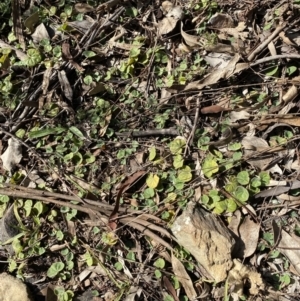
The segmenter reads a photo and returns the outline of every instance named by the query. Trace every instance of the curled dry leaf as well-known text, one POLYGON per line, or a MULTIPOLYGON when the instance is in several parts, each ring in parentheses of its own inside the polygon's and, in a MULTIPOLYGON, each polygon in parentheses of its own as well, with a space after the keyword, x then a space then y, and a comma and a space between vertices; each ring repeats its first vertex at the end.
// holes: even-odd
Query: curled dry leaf
POLYGON ((163 3, 162 1, 161 8, 161 9, 164 15, 166 15, 172 10, 174 6, 172 2, 168 1, 164 1, 163 3))
POLYGON ((207 23, 215 28, 230 28, 234 27, 234 23, 233 19, 227 14, 217 13, 213 15, 207 23))
POLYGON ((82 20, 80 21, 76 21, 68 22, 67 24, 71 27, 83 33, 85 33, 87 31, 93 26, 94 22, 93 20, 82 20))
POLYGON ((233 288, 233 293, 235 293, 239 296, 243 295, 243 291, 245 280, 249 281, 251 285, 251 287, 249 291, 251 295, 256 295, 260 292, 258 291, 264 289, 264 284, 261 275, 255 271, 251 270, 249 267, 245 266, 240 262, 234 258, 233 262, 234 264, 233 269, 230 270, 227 280, 229 285, 233 288))
POLYGON ((2 162, 3 164, 3 168, 8 171, 11 171, 14 167, 17 164, 21 161, 22 157, 22 145, 17 139, 11 138, 8 141, 8 147, 5 152, 1 155, 2 162))
POLYGON ((172 17, 166 17, 158 23, 158 29, 159 35, 164 35, 169 33, 175 28, 178 21, 179 20, 172 17))
POLYGON ((200 38, 200 37, 188 34, 187 33, 183 31, 183 22, 181 22, 181 34, 186 44, 191 47, 199 46, 202 44, 199 42, 200 38))
POLYGON ((294 99, 298 94, 298 90, 296 86, 294 85, 290 87, 288 91, 284 94, 282 98, 285 103, 286 103, 294 99))
POLYGON ((177 6, 173 8, 168 12, 167 17, 172 17, 177 20, 181 20, 183 18, 184 14, 184 13, 180 6, 177 6))

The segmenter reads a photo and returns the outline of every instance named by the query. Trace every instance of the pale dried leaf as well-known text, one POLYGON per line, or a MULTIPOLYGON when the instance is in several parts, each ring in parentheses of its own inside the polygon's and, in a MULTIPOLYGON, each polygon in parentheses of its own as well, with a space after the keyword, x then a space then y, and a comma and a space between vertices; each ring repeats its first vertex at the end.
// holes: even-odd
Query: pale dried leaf
POLYGON ((265 154, 260 156, 260 152, 270 149, 268 144, 264 139, 253 136, 247 136, 243 138, 242 142, 241 142, 244 148, 244 152, 247 159, 246 161, 254 167, 258 168, 259 170, 263 170, 265 166, 268 166, 273 159, 273 155, 271 154, 265 154))
POLYGON ((234 111, 230 112, 229 117, 231 122, 234 123, 239 120, 247 120, 249 119, 251 115, 247 111, 243 110, 241 111, 237 111, 239 112, 234 111))
POLYGON ((46 95, 49 85, 50 79, 50 75, 51 77, 52 71, 53 71, 51 67, 46 69, 43 75, 43 80, 42 85, 43 95, 46 95))
POLYGON ((33 34, 31 35, 33 40, 35 43, 39 43, 40 41, 44 39, 48 39, 49 41, 50 37, 46 27, 42 22, 41 24, 37 26, 33 34))
POLYGON ((300 182, 299 180, 295 180, 291 182, 288 182, 286 186, 278 186, 271 188, 267 190, 262 191, 255 195, 255 198, 260 198, 271 197, 279 195, 294 189, 299 189, 300 187, 300 182))
POLYGON ((161 8, 164 15, 165 15, 170 11, 172 10, 174 6, 172 2, 168 1, 163 1, 161 5, 161 8))
POLYGON ((186 44, 191 47, 199 46, 203 45, 198 41, 200 41, 200 37, 188 34, 187 33, 183 31, 183 22, 181 22, 181 34, 186 44))
POLYGON ((188 298, 191 300, 195 299, 197 297, 197 293, 194 288, 193 283, 184 266, 179 259, 176 258, 172 252, 172 263, 173 271, 175 275, 179 281, 182 285, 188 298))
POLYGON ((177 46, 179 47, 175 49, 176 54, 180 56, 181 55, 192 52, 193 49, 185 44, 183 43, 181 43, 177 46))
POLYGON ((291 235, 285 231, 284 230, 280 230, 278 226, 275 221, 273 221, 272 226, 273 226, 274 236, 274 241, 278 242, 277 248, 281 251, 279 252, 284 255, 294 267, 296 269, 297 273, 300 273, 300 238, 297 236, 293 234, 291 235))
POLYGON ((259 236, 260 226, 259 224, 254 222, 249 215, 244 218, 244 219, 242 223, 239 228, 239 236, 241 240, 242 240, 244 244, 244 248, 240 249, 239 258, 246 258, 252 255, 255 251, 257 247, 259 236))
POLYGON ((271 56, 273 56, 277 55, 277 52, 274 44, 272 41, 268 44, 268 48, 270 52, 271 56))
POLYGON ((210 66, 215 67, 217 67, 217 69, 221 69, 225 68, 232 57, 228 54, 222 53, 218 53, 212 52, 205 56, 204 55, 204 59, 210 66))
POLYGON ((19 164, 22 158, 22 145, 17 139, 11 138, 8 141, 8 147, 5 151, 1 156, 3 167, 5 170, 10 171, 13 169, 16 164, 19 164))
POLYGON ((77 30, 83 33, 85 33, 94 23, 94 21, 90 20, 83 20, 79 21, 75 21, 69 22, 67 24, 77 30))
POLYGON ((288 104, 286 105, 279 111, 278 110, 278 115, 286 115, 290 110, 296 106, 296 103, 292 102, 288 102, 290 103, 286 103, 288 104))
POLYGON ((123 300, 126 301, 131 301, 140 300, 140 297, 143 291, 143 289, 139 287, 135 286, 137 285, 132 285, 130 288, 128 293, 125 299, 123 300))
POLYGON ((76 3, 75 6, 74 5, 76 11, 82 13, 90 12, 95 10, 96 9, 92 6, 86 3, 76 3))
POLYGON ((209 19, 208 24, 209 25, 213 26, 215 28, 230 28, 234 27, 234 22, 232 18, 227 14, 220 13, 216 13, 209 19))
POLYGON ((298 88, 294 85, 292 86, 291 86, 288 90, 283 96, 282 98, 285 103, 286 103, 294 99, 298 94, 298 88))
POLYGON ((170 17, 172 17, 177 20, 181 20, 183 18, 184 14, 184 13, 181 7, 179 6, 177 6, 173 8, 168 12, 169 13, 165 16, 170 17))
POLYGON ((224 78, 228 78, 234 74, 236 70, 235 70, 237 63, 240 58, 240 54, 235 54, 235 55, 228 63, 226 67, 222 70, 216 70, 211 73, 201 80, 189 83, 184 89, 185 91, 189 90, 193 90, 197 89, 200 90, 207 86, 217 83, 220 79, 224 78))
POLYGON ((172 17, 165 17, 165 18, 161 20, 158 24, 158 31, 159 35, 164 35, 169 33, 175 28, 178 21, 178 20, 172 17))
POLYGON ((14 50, 17 56, 20 60, 26 60, 28 58, 27 54, 26 54, 22 51, 12 46, 11 46, 3 41, 1 39, 0 42, 0 49, 9 49, 14 50))
POLYGON ((58 76, 61 87, 64 94, 67 99, 72 102, 73 98, 73 91, 71 87, 68 79, 64 70, 62 70, 58 72, 58 76))

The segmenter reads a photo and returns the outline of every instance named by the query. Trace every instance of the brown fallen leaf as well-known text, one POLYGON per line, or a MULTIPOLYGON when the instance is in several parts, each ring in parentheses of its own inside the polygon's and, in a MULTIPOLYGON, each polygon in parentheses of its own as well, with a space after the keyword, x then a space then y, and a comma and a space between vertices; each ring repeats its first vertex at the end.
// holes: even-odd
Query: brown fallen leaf
POLYGON ((222 13, 216 13, 209 19, 208 24, 209 25, 213 26, 215 28, 230 28, 234 27, 234 22, 230 15, 222 13))
POLYGON ((239 228, 239 236, 241 240, 242 240, 244 244, 244 248, 239 250, 238 258, 246 258, 252 255, 256 250, 258 242, 259 237, 260 225, 252 220, 250 216, 246 216, 243 221, 239 228))
POLYGON ((159 35, 164 35, 169 33, 175 28, 178 21, 179 20, 172 17, 165 17, 165 18, 158 22, 158 31, 159 35))
POLYGON ((122 193, 129 189, 129 188, 143 176, 145 175, 146 171, 138 171, 126 179, 119 189, 116 199, 115 204, 115 206, 111 214, 110 214, 108 226, 113 230, 114 230, 117 228, 117 224, 115 220, 118 216, 119 207, 120 199, 122 195, 122 193))
POLYGON ((172 263, 173 271, 178 280, 182 285, 185 291, 187 296, 190 300, 194 300, 197 296, 197 293, 194 288, 193 283, 184 266, 180 260, 176 258, 176 257, 172 252, 172 263))
POLYGON ((277 186, 270 189, 266 190, 260 192, 255 195, 255 198, 260 198, 271 197, 275 196, 280 195, 293 189, 299 189, 300 187, 300 181, 296 180, 295 180, 291 182, 286 183, 288 184, 284 186, 277 186))
POLYGON ((165 276, 163 276, 162 281, 162 286, 166 288, 167 290, 172 296, 175 301, 179 301, 179 298, 177 296, 176 291, 169 279, 165 276))
POLYGON ((95 10, 96 9, 92 6, 86 3, 76 3, 74 7, 77 12, 82 13, 90 12, 95 10))
POLYGON ((201 108, 201 113, 204 114, 215 114, 225 111, 231 111, 231 109, 230 108, 226 108, 218 105, 212 105, 210 106, 206 106, 208 107, 201 108))
POLYGON ((203 45, 200 42, 200 37, 198 36, 196 36, 188 34, 187 33, 183 31, 183 22, 181 22, 181 34, 186 44, 191 47, 199 46, 203 45))
POLYGON ((279 227, 275 221, 273 220, 272 224, 274 236, 274 241, 277 242, 277 247, 280 251, 280 253, 284 255, 286 257, 296 270, 299 275, 300 273, 300 238, 297 236, 293 234, 291 235, 285 231, 279 228, 279 227))
POLYGON ((238 62, 240 58, 240 54, 236 53, 233 58, 229 61, 226 67, 222 70, 216 70, 211 73, 202 79, 200 80, 189 83, 184 89, 184 91, 195 90, 200 90, 207 86, 213 85, 214 84, 218 82, 219 80, 224 78, 227 79, 235 73, 236 69, 237 62, 238 62))

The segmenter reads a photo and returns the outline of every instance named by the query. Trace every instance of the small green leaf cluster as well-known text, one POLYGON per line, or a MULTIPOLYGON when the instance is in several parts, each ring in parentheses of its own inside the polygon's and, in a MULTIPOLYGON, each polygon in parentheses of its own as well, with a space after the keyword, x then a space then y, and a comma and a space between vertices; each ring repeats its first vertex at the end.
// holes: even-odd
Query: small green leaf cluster
POLYGON ((74 268, 74 255, 68 248, 64 248, 66 249, 61 250, 61 255, 63 256, 64 262, 62 261, 53 262, 47 271, 47 277, 52 278, 58 278, 62 280, 66 280, 71 278, 71 272, 74 268))
POLYGON ((65 290, 65 288, 61 287, 55 287, 54 292, 58 299, 58 301, 72 301, 74 296, 74 293, 70 290, 65 290))
MULTIPOLYGON (((220 171, 228 170, 235 166, 237 162, 239 162, 242 157, 241 147, 241 143, 233 143, 228 145, 228 150, 232 152, 232 156, 230 157, 224 158, 222 153, 218 150, 214 149, 208 153, 202 163, 202 171, 204 175, 208 178, 210 178, 216 174, 220 171)), ((198 141, 198 146, 200 143, 200 147, 203 141, 207 141, 208 140, 204 138, 200 138, 201 142, 198 141)))
POLYGON ((38 139, 36 147, 45 149, 47 153, 51 155, 48 161, 56 165, 58 164, 66 166, 73 169, 76 176, 81 177, 87 172, 87 166, 95 162, 96 158, 90 152, 85 150, 85 145, 84 143, 86 139, 82 132, 75 126, 71 126, 68 130, 62 127, 52 127, 44 128, 40 129, 40 127, 32 128, 28 134, 28 137, 33 140, 38 139))
POLYGON ((270 175, 266 172, 261 172, 258 176, 250 177, 250 173, 247 171, 240 171, 236 176, 232 176, 228 179, 227 183, 224 187, 227 192, 232 196, 227 198, 218 190, 212 189, 206 194, 201 197, 201 201, 203 205, 217 214, 221 214, 224 212, 234 212, 238 208, 240 204, 244 204, 248 201, 249 197, 260 191, 260 187, 262 187, 268 184, 270 180, 270 175))

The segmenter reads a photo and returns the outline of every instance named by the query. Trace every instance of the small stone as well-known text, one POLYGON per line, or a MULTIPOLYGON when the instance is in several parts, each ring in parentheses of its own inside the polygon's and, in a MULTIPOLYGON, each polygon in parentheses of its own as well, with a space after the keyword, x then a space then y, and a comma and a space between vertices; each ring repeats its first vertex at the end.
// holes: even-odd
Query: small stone
POLYGON ((193 202, 190 202, 182 215, 176 219, 171 229, 179 244, 181 245, 192 254, 201 266, 201 269, 204 275, 218 282, 224 281, 226 279, 228 271, 230 270, 233 264, 231 254, 235 242, 229 231, 217 216, 204 210, 200 206, 193 202))

